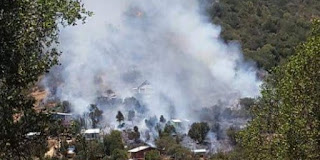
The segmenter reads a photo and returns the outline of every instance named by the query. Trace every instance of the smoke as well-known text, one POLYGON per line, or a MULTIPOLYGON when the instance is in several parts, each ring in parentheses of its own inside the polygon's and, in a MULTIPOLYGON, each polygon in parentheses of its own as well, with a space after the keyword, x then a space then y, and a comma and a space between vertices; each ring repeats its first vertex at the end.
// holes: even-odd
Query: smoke
MULTIPOLYGON (((241 97, 253 97, 258 95, 260 82, 256 77, 256 71, 255 67, 244 62, 239 45, 235 43, 227 44, 220 39, 221 28, 211 23, 207 15, 203 14, 203 9, 197 0, 98 0, 87 0, 83 2, 87 9, 94 12, 93 16, 88 19, 86 24, 61 29, 60 48, 63 53, 60 59, 61 65, 51 71, 51 76, 58 72, 63 83, 58 86, 54 94, 62 100, 67 100, 72 104, 74 113, 82 114, 88 110, 88 105, 96 102, 97 97, 106 96, 108 88, 114 91, 118 98, 125 98, 137 95, 139 85, 147 80, 150 85, 149 91, 141 97, 143 107, 147 109, 150 116, 178 117, 195 121, 200 119, 193 112, 201 107, 210 107, 217 104, 231 105, 241 97)), ((107 119, 114 119, 117 109, 108 108, 107 119)))

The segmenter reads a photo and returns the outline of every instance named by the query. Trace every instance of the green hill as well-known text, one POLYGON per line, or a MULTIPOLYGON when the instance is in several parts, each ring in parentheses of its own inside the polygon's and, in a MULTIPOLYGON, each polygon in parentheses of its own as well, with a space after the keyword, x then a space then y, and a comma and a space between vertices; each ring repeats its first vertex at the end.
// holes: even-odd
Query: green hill
POLYGON ((284 62, 288 57, 294 53, 294 46, 297 46, 301 42, 305 41, 308 31, 310 31, 311 19, 320 16, 320 4, 318 0, 239 0, 219 0, 218 2, 214 2, 209 10, 213 23, 222 25, 222 38, 227 41, 236 40, 240 42, 245 56, 248 59, 256 61, 259 68, 262 68, 268 70, 277 65, 284 62))

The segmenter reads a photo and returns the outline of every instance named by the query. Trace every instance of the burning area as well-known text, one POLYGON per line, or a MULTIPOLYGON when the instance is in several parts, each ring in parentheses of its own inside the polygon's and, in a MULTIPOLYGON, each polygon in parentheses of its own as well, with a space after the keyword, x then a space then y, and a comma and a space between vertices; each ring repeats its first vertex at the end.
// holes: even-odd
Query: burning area
POLYGON ((106 132, 113 130, 122 130, 128 136, 128 143, 138 143, 142 142, 154 145, 157 137, 165 131, 180 138, 183 145, 191 149, 204 148, 212 152, 216 152, 221 149, 228 150, 231 142, 225 138, 230 127, 239 128, 246 124, 248 117, 241 115, 242 106, 240 102, 242 98, 258 96, 261 82, 257 79, 256 67, 250 63, 244 61, 239 45, 235 43, 226 44, 219 36, 221 28, 211 23, 197 0, 177 0, 173 1, 141 0, 134 1, 124 0, 87 0, 83 2, 94 14, 85 24, 76 26, 72 28, 61 28, 60 49, 63 53, 60 58, 61 65, 52 69, 42 82, 46 87, 49 95, 45 101, 69 101, 71 108, 71 112, 82 120, 84 129, 99 128, 106 132), (208 133, 202 138, 200 143, 188 137, 189 130, 194 122, 206 122, 209 128, 208 133))

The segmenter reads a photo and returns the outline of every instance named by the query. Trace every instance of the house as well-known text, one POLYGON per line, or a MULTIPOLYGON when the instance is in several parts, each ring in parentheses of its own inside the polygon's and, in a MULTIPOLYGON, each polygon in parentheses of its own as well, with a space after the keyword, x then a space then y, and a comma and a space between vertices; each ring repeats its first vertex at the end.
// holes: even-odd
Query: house
POLYGON ((141 146, 134 148, 128 151, 130 155, 130 159, 133 160, 144 160, 145 158, 145 154, 150 151, 155 150, 156 150, 156 149, 150 146, 141 146))
POLYGON ((148 95, 152 93, 152 89, 151 85, 148 81, 144 81, 142 84, 135 88, 132 89, 134 90, 138 93, 140 94, 144 94, 148 95))
POLYGON ((29 138, 33 138, 40 135, 42 133, 40 132, 30 132, 26 134, 26 137, 29 138))
POLYGON ((199 156, 203 159, 205 159, 207 154, 208 154, 208 150, 204 149, 194 149, 196 150, 192 150, 192 153, 199 156))
POLYGON ((51 113, 53 118, 57 120, 61 120, 63 125, 69 125, 72 119, 72 114, 70 113, 54 112, 56 113, 51 113))
POLYGON ((100 138, 100 134, 101 132, 99 128, 94 128, 96 129, 88 129, 83 131, 84 136, 86 140, 100 139, 98 138, 100 138))
POLYGON ((171 119, 169 122, 169 124, 173 125, 175 127, 189 126, 190 128, 190 121, 186 119, 181 120, 179 119, 171 119))

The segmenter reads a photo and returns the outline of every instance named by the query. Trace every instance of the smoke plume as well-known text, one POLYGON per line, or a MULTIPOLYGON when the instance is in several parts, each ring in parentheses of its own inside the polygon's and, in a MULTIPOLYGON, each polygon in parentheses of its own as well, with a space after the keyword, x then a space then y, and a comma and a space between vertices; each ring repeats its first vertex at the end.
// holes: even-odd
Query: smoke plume
MULTIPOLYGON (((151 88, 141 98, 150 116, 155 116, 175 117, 188 119, 195 121, 199 119, 194 113, 200 108, 222 104, 226 106, 231 105, 241 97, 253 97, 259 94, 259 81, 256 77, 256 70, 254 66, 244 62, 239 45, 235 43, 227 44, 220 39, 221 28, 211 23, 208 17, 197 0, 85 0, 84 3, 87 9, 94 12, 93 16, 87 19, 85 24, 61 29, 60 49, 63 53, 60 58, 61 66, 52 70, 51 74, 59 74, 62 81, 55 91, 55 96, 62 100, 67 100, 72 104, 74 113, 82 114, 88 110, 88 105, 96 102, 97 97, 106 96, 111 89, 118 98, 133 97, 139 90, 139 86, 144 82, 151 88)), ((116 112, 122 108, 110 109, 110 113, 106 113, 106 119, 115 119, 116 112)))

